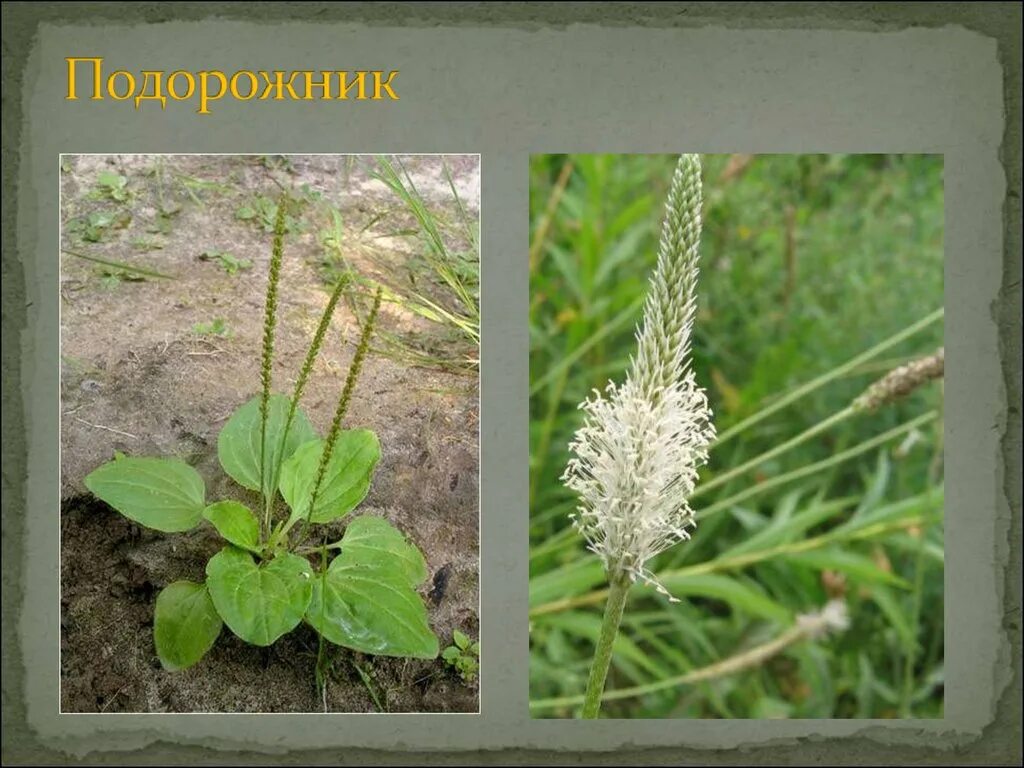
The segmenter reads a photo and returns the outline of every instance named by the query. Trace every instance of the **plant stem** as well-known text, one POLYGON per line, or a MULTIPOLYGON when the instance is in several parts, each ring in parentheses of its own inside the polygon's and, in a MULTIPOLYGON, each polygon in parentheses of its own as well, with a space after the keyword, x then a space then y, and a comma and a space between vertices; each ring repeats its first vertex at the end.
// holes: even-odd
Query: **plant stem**
POLYGON ((581 717, 585 719, 596 719, 599 714, 602 696, 612 656, 614 642, 617 636, 631 582, 627 574, 620 569, 616 568, 609 571, 609 591, 602 625, 590 671, 581 717))
MULTIPOLYGON (((326 675, 324 667, 324 660, 325 644, 323 635, 318 630, 317 635, 318 641, 316 665, 316 679, 321 695, 324 700, 324 711, 327 712, 326 701, 326 675)), ((320 626, 324 626, 324 617, 326 598, 326 584, 327 562, 325 537, 321 541, 320 552, 320 626)))

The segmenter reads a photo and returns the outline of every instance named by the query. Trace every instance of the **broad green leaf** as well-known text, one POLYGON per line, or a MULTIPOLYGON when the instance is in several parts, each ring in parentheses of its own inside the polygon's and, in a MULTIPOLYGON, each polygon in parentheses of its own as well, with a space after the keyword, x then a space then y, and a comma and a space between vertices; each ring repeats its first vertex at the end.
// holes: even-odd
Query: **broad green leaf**
POLYGON ((244 505, 238 502, 229 500, 215 503, 207 507, 203 513, 203 517, 213 524, 222 537, 229 542, 237 546, 255 553, 259 553, 259 523, 252 511, 244 505))
POLYGON ((294 628, 300 621, 310 601, 312 590, 312 568, 304 558, 288 553, 278 554, 274 559, 257 566, 250 554, 234 546, 227 546, 209 561, 206 568, 208 589, 217 611, 231 630, 243 640, 254 645, 267 646, 294 628))
MULTIPOLYGON (((380 457, 380 446, 376 434, 369 430, 358 429, 340 431, 323 477, 309 522, 326 523, 350 513, 367 495, 374 469, 380 457)), ((309 513, 309 507, 324 447, 325 441, 314 440, 299 447, 281 469, 280 492, 291 509, 293 519, 305 519, 309 513)))
POLYGON ((453 641, 458 648, 464 650, 468 647, 470 643, 469 638, 465 634, 458 630, 454 630, 453 635, 453 641))
POLYGON ((390 561, 381 552, 390 551, 392 537, 390 533, 379 532, 380 549, 373 548, 371 539, 357 528, 356 535, 359 546, 347 547, 348 531, 341 543, 342 553, 332 561, 326 572, 313 577, 313 595, 305 619, 330 642, 365 653, 392 656, 435 658, 438 654, 438 641, 428 625, 425 605, 411 584, 406 561, 396 554, 390 561))
POLYGON ((365 565, 373 565, 387 569, 400 568, 414 588, 425 580, 427 576, 426 564, 422 555, 416 547, 407 541, 401 533, 381 517, 363 516, 352 520, 347 527, 342 540, 330 546, 333 548, 344 548, 349 555, 365 565))
POLYGON ((154 618, 154 638, 158 656, 164 668, 173 671, 187 668, 198 662, 210 649, 220 633, 222 626, 222 621, 216 610, 205 585, 186 581, 178 581, 167 586, 157 597, 154 618))
POLYGON ((124 457, 103 465, 86 476, 84 482, 89 491, 128 518, 144 526, 165 532, 178 532, 192 529, 201 519, 205 503, 205 487, 202 478, 194 468, 179 460, 141 457, 124 457))
POLYGON ((260 397, 253 398, 235 411, 221 431, 218 438, 218 457, 226 473, 242 486, 251 490, 261 491, 261 455, 265 456, 267 471, 263 491, 265 495, 269 495, 273 484, 272 470, 281 461, 287 460, 301 444, 317 439, 316 433, 303 412, 297 408, 282 453, 281 444, 291 400, 283 395, 271 395, 268 405, 265 445, 261 447, 262 433, 260 407, 260 397))

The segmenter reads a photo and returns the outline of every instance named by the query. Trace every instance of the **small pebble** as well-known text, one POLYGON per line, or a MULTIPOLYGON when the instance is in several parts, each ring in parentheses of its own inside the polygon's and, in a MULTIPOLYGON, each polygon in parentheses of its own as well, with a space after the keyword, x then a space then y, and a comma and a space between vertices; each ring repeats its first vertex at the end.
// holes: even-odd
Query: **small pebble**
POLYGON ((95 380, 87 379, 81 383, 80 387, 83 391, 91 393, 99 392, 102 388, 101 383, 95 380))

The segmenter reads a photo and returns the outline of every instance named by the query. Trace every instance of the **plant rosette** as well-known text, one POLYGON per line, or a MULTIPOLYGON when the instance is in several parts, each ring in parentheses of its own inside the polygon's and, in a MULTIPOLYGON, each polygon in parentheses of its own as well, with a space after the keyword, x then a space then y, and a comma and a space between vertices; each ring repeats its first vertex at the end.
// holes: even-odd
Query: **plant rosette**
MULTIPOLYGON (((305 415, 297 408, 290 429, 284 430, 291 401, 282 395, 271 396, 266 432, 267 466, 281 465, 278 489, 290 509, 289 517, 264 536, 256 513, 238 501, 226 500, 207 504, 203 479, 194 468, 176 459, 121 456, 95 470, 84 479, 88 490, 133 522, 164 533, 183 532, 208 522, 227 543, 207 564, 205 584, 179 580, 167 586, 155 601, 154 636, 157 653, 166 670, 184 669, 197 663, 212 647, 224 624, 246 643, 267 647, 304 620, 330 643, 370 654, 434 659, 438 654, 438 641, 429 626, 424 602, 416 590, 428 576, 423 555, 398 530, 381 518, 363 515, 350 520, 340 541, 326 545, 325 551, 334 555, 320 572, 288 542, 296 525, 308 519, 311 524, 331 523, 350 515, 366 497, 381 452, 376 433, 364 429, 340 430, 315 499, 313 495, 324 447, 305 415)), ((261 490, 261 421, 258 397, 236 410, 218 436, 218 455, 224 471, 241 486, 254 491, 261 490)))
POLYGON ((225 625, 244 642, 267 647, 305 621, 327 642, 368 654, 431 659, 438 656, 438 640, 430 628, 424 603, 417 591, 428 575, 422 553, 383 518, 357 517, 348 522, 342 540, 317 547, 303 547, 310 526, 332 523, 350 515, 368 494, 381 449, 376 433, 366 429, 340 428, 367 349, 382 296, 379 288, 363 329, 327 435, 322 440, 298 404, 345 283, 339 281, 322 316, 291 397, 271 394, 271 374, 286 212, 284 198, 277 206, 267 293, 261 364, 262 393, 237 409, 218 435, 218 458, 225 473, 244 488, 260 493, 263 519, 241 502, 229 499, 207 504, 204 481, 194 467, 175 459, 119 456, 93 471, 84 481, 88 490, 133 522, 166 533, 189 531, 205 521, 227 542, 207 563, 205 584, 179 580, 167 586, 156 599, 153 635, 158 656, 166 670, 180 670, 196 664, 211 648, 225 625), (289 509, 287 516, 275 515, 279 493, 289 509), (321 555, 318 570, 302 554, 314 551, 321 555))

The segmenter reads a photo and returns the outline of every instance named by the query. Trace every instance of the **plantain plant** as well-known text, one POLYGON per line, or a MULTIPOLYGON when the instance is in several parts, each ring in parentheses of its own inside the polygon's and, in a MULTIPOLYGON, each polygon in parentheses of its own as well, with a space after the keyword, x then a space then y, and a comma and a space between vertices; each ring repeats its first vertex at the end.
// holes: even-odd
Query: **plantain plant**
POLYGON ((381 453, 377 435, 369 429, 342 429, 342 423, 367 350, 381 300, 380 290, 368 315, 329 429, 322 440, 298 404, 346 281, 339 281, 323 314, 291 396, 271 393, 271 377, 286 205, 278 205, 264 319, 260 394, 237 409, 218 435, 218 458, 225 473, 241 486, 259 494, 263 508, 256 512, 237 500, 207 501, 203 479, 193 467, 177 459, 119 456, 88 474, 84 483, 91 492, 133 522, 166 533, 182 532, 208 522, 226 543, 207 563, 205 582, 175 581, 162 590, 155 603, 154 637, 157 654, 165 670, 180 670, 194 665, 210 650, 225 625, 244 642, 267 647, 306 621, 325 641, 367 654, 434 659, 440 650, 417 588, 428 576, 422 553, 384 519, 367 515, 350 520, 340 541, 306 546, 311 526, 331 523, 351 514, 366 497, 381 453), (304 555, 319 554, 317 568, 304 555))

